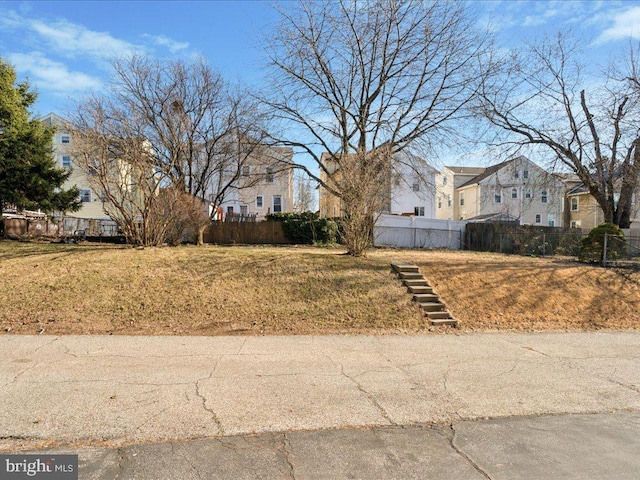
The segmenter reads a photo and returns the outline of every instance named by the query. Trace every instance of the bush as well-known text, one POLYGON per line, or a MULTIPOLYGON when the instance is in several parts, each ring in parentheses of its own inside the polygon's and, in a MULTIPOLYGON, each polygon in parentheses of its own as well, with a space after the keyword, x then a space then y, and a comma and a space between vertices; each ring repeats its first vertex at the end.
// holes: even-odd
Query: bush
POLYGON ((580 261, 591 263, 603 263, 603 258, 605 233, 607 236, 607 249, 606 256, 607 260, 616 260, 625 255, 626 249, 625 250, 624 233, 618 226, 608 223, 604 223, 591 230, 587 237, 582 240, 579 256, 580 261))
POLYGON ((331 244, 336 242, 338 227, 334 221, 326 218, 321 218, 313 212, 306 212, 302 213, 279 213, 267 215, 267 220, 282 222, 283 231, 287 239, 296 244, 313 244, 317 243, 326 244, 331 244))

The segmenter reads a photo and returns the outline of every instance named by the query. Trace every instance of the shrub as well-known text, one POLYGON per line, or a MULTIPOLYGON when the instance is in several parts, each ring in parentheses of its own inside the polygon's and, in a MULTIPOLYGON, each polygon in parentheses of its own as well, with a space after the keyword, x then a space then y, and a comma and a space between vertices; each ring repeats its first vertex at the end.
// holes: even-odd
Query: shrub
POLYGON ((284 233, 287 239, 296 244, 316 244, 314 243, 328 244, 335 243, 338 230, 338 225, 332 220, 320 217, 316 214, 312 212, 305 212, 301 213, 279 213, 266 215, 268 220, 281 222, 284 233))
POLYGON ((607 236, 607 247, 606 256, 607 260, 615 260, 625 255, 625 251, 624 232, 616 225, 609 223, 604 223, 591 230, 587 237, 582 240, 579 256, 580 261, 592 263, 601 263, 603 260, 605 233, 607 236))

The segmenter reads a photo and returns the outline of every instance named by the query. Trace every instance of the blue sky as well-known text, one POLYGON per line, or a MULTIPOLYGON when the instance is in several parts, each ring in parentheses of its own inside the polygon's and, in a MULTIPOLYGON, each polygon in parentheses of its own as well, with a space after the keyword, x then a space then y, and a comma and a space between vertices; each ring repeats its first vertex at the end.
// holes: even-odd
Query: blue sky
MULTIPOLYGON (((276 18, 271 2, 257 1, 107 1, 63 2, 53 1, 21 2, 0 0, 0 56, 14 64, 21 78, 28 77, 41 95, 35 110, 42 114, 54 111, 61 113, 68 107, 68 98, 76 98, 88 90, 104 88, 109 76, 109 58, 133 51, 141 51, 160 57, 181 57, 199 54, 205 57, 229 79, 259 85, 264 72, 260 67, 264 60, 260 47, 260 36, 269 30, 276 18)), ((500 45, 507 48, 527 39, 535 39, 547 33, 570 28, 589 41, 588 56, 605 63, 609 55, 624 47, 629 38, 640 39, 640 2, 626 1, 537 1, 529 2, 507 1, 470 2, 479 13, 478 23, 483 25, 489 22, 498 34, 500 45)))
MULTIPOLYGON (((263 74, 264 57, 260 49, 260 38, 272 28, 276 15, 271 2, 257 1, 88 1, 82 2, 44 1, 24 2, 0 0, 0 56, 14 64, 20 78, 27 77, 40 94, 33 113, 45 114, 51 111, 62 114, 71 106, 70 99, 78 99, 86 92, 105 88, 110 74, 109 59, 135 51, 147 53, 160 58, 202 55, 229 80, 260 86, 263 74)), ((569 29, 586 39, 585 53, 592 65, 605 64, 610 56, 622 50, 631 39, 640 40, 640 1, 486 1, 469 3, 478 12, 478 26, 490 26, 497 33, 499 45, 503 48, 515 47, 524 40, 535 40, 543 35, 569 29)))

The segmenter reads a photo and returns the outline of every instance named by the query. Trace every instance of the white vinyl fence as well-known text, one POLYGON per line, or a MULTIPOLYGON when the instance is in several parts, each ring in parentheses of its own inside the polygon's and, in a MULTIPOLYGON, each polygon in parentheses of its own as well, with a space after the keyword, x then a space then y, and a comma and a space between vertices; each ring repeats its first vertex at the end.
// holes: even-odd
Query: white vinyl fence
POLYGON ((462 249, 462 242, 466 222, 434 219, 412 216, 403 216, 382 214, 374 226, 374 245, 407 248, 423 248, 427 249, 440 248, 458 250, 462 249))

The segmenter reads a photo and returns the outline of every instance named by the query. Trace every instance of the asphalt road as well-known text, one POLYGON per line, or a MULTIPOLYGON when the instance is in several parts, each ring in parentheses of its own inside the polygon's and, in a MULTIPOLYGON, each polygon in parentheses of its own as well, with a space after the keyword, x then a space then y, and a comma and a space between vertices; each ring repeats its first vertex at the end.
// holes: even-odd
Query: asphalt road
POLYGON ((262 478, 396 478, 472 479, 637 478, 640 466, 640 333, 501 334, 420 336, 216 337, 0 336, 0 451, 61 451, 80 454, 81 478, 115 479, 262 478))

